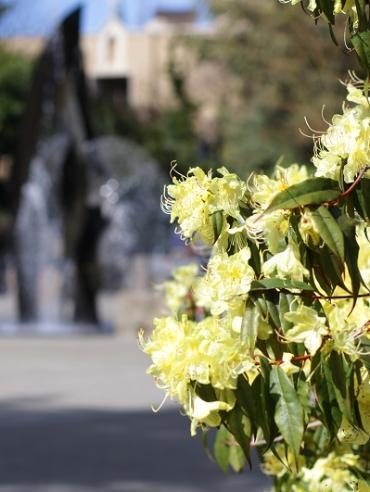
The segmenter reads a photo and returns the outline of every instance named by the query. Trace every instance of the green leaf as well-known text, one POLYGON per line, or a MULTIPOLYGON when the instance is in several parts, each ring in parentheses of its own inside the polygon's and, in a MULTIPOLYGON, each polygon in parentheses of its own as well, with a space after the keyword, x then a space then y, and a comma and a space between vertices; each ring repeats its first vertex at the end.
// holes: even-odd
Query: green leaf
POLYGON ((320 249, 322 250, 316 254, 317 259, 316 264, 319 267, 315 269, 315 276, 321 275, 324 280, 330 287, 330 295, 338 285, 349 293, 351 293, 350 291, 343 281, 342 275, 344 271, 344 265, 339 260, 326 246, 320 249))
POLYGON ((213 456, 209 447, 208 438, 208 434, 209 428, 207 427, 201 427, 201 433, 202 433, 201 437, 203 448, 205 452, 209 459, 213 461, 213 456))
POLYGON ((344 263, 344 241, 343 234, 338 224, 327 207, 321 205, 320 207, 310 213, 311 218, 321 237, 331 251, 344 263))
POLYGON ((365 0, 355 0, 355 4, 358 18, 358 30, 361 31, 366 31, 368 22, 367 23, 366 7, 367 1, 365 0))
POLYGON ((258 403, 255 399, 255 394, 252 389, 253 385, 257 384, 255 379, 252 386, 249 383, 242 374, 238 379, 237 387, 235 391, 237 400, 241 408, 244 412, 249 418, 251 423, 254 427, 253 431, 254 435, 259 422, 259 413, 260 411, 258 403))
POLYGON ((260 253, 259 249, 254 241, 248 240, 248 246, 251 252, 251 257, 249 261, 250 266, 251 265, 255 272, 258 277, 261 273, 261 260, 260 253))
POLYGON ((280 326, 285 334, 293 325, 294 324, 285 319, 285 314, 290 311, 291 307, 290 298, 284 293, 280 293, 279 302, 280 326))
POLYGON ((362 65, 368 74, 370 70, 370 31, 366 30, 361 32, 356 32, 351 38, 351 42, 362 65))
POLYGON ((252 281, 250 291, 268 290, 283 289, 297 289, 301 290, 314 291, 313 287, 309 284, 305 282, 298 281, 285 279, 275 278, 264 278, 266 279, 252 281))
POLYGON ((250 444, 252 433, 252 428, 250 420, 242 411, 240 406, 236 405, 232 411, 228 414, 227 419, 228 428, 233 435, 243 452, 247 461, 248 461, 250 468, 252 465, 250 455, 250 444))
POLYGON ((217 432, 214 447, 214 454, 216 462, 224 473, 227 473, 229 464, 230 448, 230 441, 232 438, 232 436, 226 428, 225 426, 221 425, 220 429, 217 432))
POLYGON ((294 453, 297 470, 298 468, 298 458, 303 437, 304 431, 304 412, 292 382, 282 369, 278 366, 274 366, 271 371, 270 380, 271 393, 277 397, 274 419, 279 430, 286 443, 294 453))
POLYGON ((232 445, 230 448, 229 453, 229 463, 233 470, 238 473, 242 471, 245 465, 246 458, 241 447, 236 445, 232 445))
POLYGON ((302 408, 304 412, 304 416, 305 420, 307 418, 309 414, 310 398, 310 389, 309 385, 305 379, 304 380, 303 372, 300 373, 303 374, 299 376, 297 383, 297 395, 302 407, 302 408))
POLYGON ((217 397, 214 389, 212 385, 210 384, 203 384, 196 382, 198 383, 194 384, 194 389, 197 395, 203 400, 207 402, 217 401, 217 397))
POLYGON ((269 389, 270 385, 270 380, 269 376, 271 368, 268 362, 264 357, 260 357, 261 369, 261 376, 257 377, 252 386, 252 392, 253 390, 255 404, 258 409, 259 425, 261 427, 266 443, 265 451, 270 449, 276 436, 278 435, 278 430, 273 418, 275 409, 274 405, 274 401, 271 397, 269 389))
POLYGON ((355 235, 355 227, 353 227, 350 234, 344 236, 345 242, 345 258, 349 273, 351 281, 353 300, 352 309, 355 307, 357 300, 362 280, 361 274, 359 270, 358 263, 359 247, 355 235))
POLYGON ((362 178, 361 181, 360 188, 357 192, 357 196, 362 209, 364 219, 368 222, 370 222, 370 179, 362 178))
POLYGON ((249 300, 246 305, 246 309, 245 313, 243 317, 241 329, 241 338, 242 342, 247 344, 250 353, 252 357, 253 355, 258 331, 258 327, 260 316, 259 310, 255 304, 249 300))
POLYGON ((340 191, 338 187, 338 182, 327 178, 316 177, 308 179, 300 183, 293 185, 276 195, 264 213, 269 213, 279 209, 292 209, 303 206, 320 204, 327 201, 336 199, 340 194, 340 191))
POLYGON ((322 11, 330 24, 334 24, 335 22, 334 7, 334 1, 332 0, 319 0, 318 3, 319 6, 322 11))
POLYGON ((332 351, 329 358, 329 365, 331 369, 332 375, 332 379, 335 386, 339 391, 342 399, 346 398, 347 391, 346 384, 346 374, 344 369, 343 360, 342 356, 335 351, 332 351))
POLYGON ((333 385, 331 381, 330 374, 327 378, 328 367, 324 361, 315 375, 315 386, 318 405, 321 411, 321 415, 319 417, 324 423, 330 434, 331 439, 335 439, 342 420, 342 414, 338 406, 333 385))
POLYGON ((266 299, 266 302, 269 320, 273 323, 275 329, 278 329, 280 326, 279 307, 278 309, 279 298, 279 295, 274 295, 274 293, 270 293, 266 299))
POLYGON ((220 211, 216 211, 211 215, 212 219, 213 230, 214 236, 214 242, 216 242, 220 235, 222 231, 223 225, 223 219, 224 221, 223 213, 220 211))
POLYGON ((329 358, 329 363, 325 368, 325 374, 328 380, 332 383, 338 405, 341 411, 346 417, 351 424, 355 425, 356 421, 352 414, 351 403, 348 397, 348 390, 350 383, 351 369, 351 365, 348 365, 343 355, 335 351, 332 351, 329 358))

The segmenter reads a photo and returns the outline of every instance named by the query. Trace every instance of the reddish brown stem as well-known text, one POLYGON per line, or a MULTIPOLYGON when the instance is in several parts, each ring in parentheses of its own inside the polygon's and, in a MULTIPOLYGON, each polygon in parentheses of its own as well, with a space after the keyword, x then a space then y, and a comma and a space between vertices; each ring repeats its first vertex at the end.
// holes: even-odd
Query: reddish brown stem
POLYGON ((344 198, 348 196, 356 187, 363 177, 366 172, 370 169, 370 166, 365 166, 361 171, 355 180, 348 189, 341 193, 338 198, 325 202, 324 203, 330 206, 332 205, 336 205, 339 201, 340 198, 344 198))

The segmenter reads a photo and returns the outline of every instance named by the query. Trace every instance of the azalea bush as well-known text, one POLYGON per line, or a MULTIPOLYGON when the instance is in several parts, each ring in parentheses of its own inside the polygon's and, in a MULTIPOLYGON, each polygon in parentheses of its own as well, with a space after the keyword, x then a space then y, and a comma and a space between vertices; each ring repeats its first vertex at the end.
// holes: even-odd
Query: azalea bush
MULTIPOLYGON (((151 337, 141 340, 144 351, 153 359, 149 371, 168 396, 179 401, 191 422, 191 434, 202 433, 205 445, 210 429, 216 432, 213 454, 221 468, 239 471, 251 462, 251 448, 256 448, 265 472, 273 476, 276 491, 305 491, 370 490, 370 243, 370 99, 366 83, 354 76, 347 83, 347 97, 340 114, 334 115, 325 133, 312 135, 314 146, 311 166, 277 165, 272 175, 253 174, 246 182, 223 167, 213 173, 192 167, 185 177, 173 170, 172 179, 162 198, 162 207, 170 216, 184 240, 200 248, 208 257, 207 265, 192 264, 176 269, 173 279, 163 284, 169 315, 156 319, 151 337)), ((347 14, 350 36, 366 72, 368 68, 366 44, 369 5, 364 1, 311 1, 304 6, 317 19, 320 15, 333 24, 337 14, 347 14), (361 17, 366 15, 366 28, 361 17)))

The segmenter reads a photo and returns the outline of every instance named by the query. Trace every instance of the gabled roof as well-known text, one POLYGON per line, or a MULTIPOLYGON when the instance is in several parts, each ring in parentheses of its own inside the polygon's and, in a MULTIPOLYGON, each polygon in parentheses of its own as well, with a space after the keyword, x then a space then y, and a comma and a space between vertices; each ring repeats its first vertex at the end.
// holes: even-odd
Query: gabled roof
POLYGON ((99 32, 112 15, 115 10, 128 30, 140 30, 149 21, 154 18, 158 11, 166 11, 170 13, 196 11, 196 24, 208 23, 209 19, 209 14, 205 0, 119 0, 115 1, 109 0, 1 0, 10 7, 0 18, 0 38, 19 37, 44 37, 50 34, 61 19, 71 11, 79 6, 83 6, 82 31, 88 34, 99 32))

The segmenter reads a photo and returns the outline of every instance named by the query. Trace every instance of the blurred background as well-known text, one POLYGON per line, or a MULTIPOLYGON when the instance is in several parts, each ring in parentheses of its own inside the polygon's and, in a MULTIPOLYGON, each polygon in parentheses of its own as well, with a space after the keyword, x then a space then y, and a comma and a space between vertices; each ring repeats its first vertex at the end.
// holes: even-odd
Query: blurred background
MULTIPOLYGON (((315 131, 325 128, 325 119, 339 109, 345 93, 337 78, 345 79, 352 59, 332 43, 324 22, 316 25, 297 8, 284 7, 274 0, 43 0, 0 0, 0 350, 1 370, 0 385, 0 491, 72 491, 177 492, 267 490, 269 481, 260 474, 258 466, 242 475, 225 477, 203 453, 201 439, 189 439, 189 424, 172 402, 155 415, 149 405, 159 405, 163 396, 144 372, 149 363, 136 344, 137 331, 142 327, 149 333, 153 316, 163 314, 162 293, 155 287, 169 277, 173 267, 200 258, 179 240, 159 206, 161 190, 168 181, 172 161, 176 160, 180 172, 195 164, 207 169, 225 165, 245 178, 253 171, 268 171, 280 157, 283 163, 308 163, 312 153, 312 141, 299 132, 311 134, 304 121, 305 115, 315 131)), ((343 27, 339 25, 337 35, 341 44, 343 27)))

